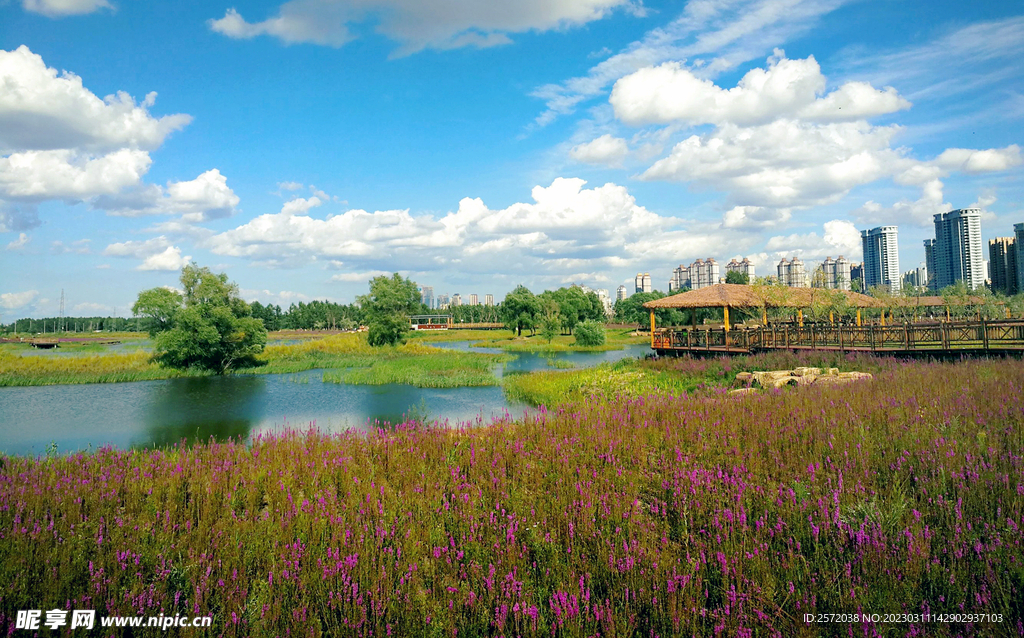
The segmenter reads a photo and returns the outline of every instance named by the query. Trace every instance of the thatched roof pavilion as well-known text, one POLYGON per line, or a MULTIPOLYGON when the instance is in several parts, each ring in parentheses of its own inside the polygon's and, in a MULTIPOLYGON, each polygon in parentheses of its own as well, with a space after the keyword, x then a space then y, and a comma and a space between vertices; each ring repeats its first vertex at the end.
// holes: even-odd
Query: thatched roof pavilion
POLYGON ((811 307, 815 300, 835 292, 842 292, 850 306, 857 309, 857 321, 860 326, 860 312, 862 308, 872 308, 883 307, 879 300, 869 296, 850 291, 836 291, 812 288, 794 288, 778 286, 757 286, 734 284, 719 284, 647 302, 642 306, 650 311, 652 336, 655 328, 655 310, 672 309, 723 308, 725 330, 729 331, 729 310, 737 308, 797 308, 800 324, 803 325, 801 309, 811 307))
POLYGON ((972 296, 964 298, 953 297, 948 300, 941 296, 910 296, 906 297, 897 297, 892 300, 892 305, 906 307, 941 307, 949 305, 957 306, 970 305, 980 305, 985 303, 985 299, 978 296, 972 296))
MULTIPOLYGON (((837 292, 811 288, 792 288, 777 286, 755 286, 735 284, 719 284, 647 302, 642 306, 648 310, 665 309, 724 308, 794 308, 798 309, 810 307, 817 296, 822 296, 827 292, 837 292)), ((883 306, 876 298, 850 291, 838 291, 845 295, 850 306, 857 308, 871 308, 883 306)))

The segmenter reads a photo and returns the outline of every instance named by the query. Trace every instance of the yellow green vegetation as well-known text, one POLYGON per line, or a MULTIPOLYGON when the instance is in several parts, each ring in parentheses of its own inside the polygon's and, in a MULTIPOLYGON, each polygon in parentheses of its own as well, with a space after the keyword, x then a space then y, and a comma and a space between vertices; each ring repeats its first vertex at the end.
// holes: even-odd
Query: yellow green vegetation
MULTIPOLYGON (((360 384, 406 383, 423 387, 455 387, 463 385, 497 385, 497 380, 490 371, 494 365, 506 360, 506 356, 443 350, 412 342, 397 346, 370 347, 364 334, 341 334, 294 344, 267 346, 257 358, 260 365, 240 370, 236 374, 266 374, 298 372, 313 369, 345 369, 328 375, 330 381, 360 384)), ((199 376, 212 373, 195 370, 180 371, 156 365, 150 353, 138 352, 69 357, 46 354, 38 356, 20 356, 3 347, 0 351, 0 387, 115 382, 161 379, 185 376, 199 376)))
POLYGON ((150 353, 140 351, 114 354, 71 356, 42 355, 38 356, 21 356, 5 348, 0 350, 0 387, 67 384, 101 383, 148 380, 192 375, 192 373, 162 368, 152 362, 150 353))
POLYGON ((493 373, 492 368, 508 359, 508 355, 492 355, 451 351, 436 351, 428 354, 411 355, 402 353, 377 358, 368 366, 360 366, 345 370, 329 370, 324 373, 322 381, 363 385, 379 385, 397 383, 430 388, 445 388, 498 385, 499 381, 493 373))
POLYGON ((625 329, 606 330, 606 342, 599 346, 583 346, 575 344, 575 336, 561 335, 554 337, 550 343, 540 334, 529 336, 516 337, 511 331, 476 331, 478 335, 482 332, 486 334, 485 338, 474 343, 474 347, 482 347, 499 348, 511 352, 594 352, 618 350, 628 345, 640 345, 649 343, 649 336, 636 336, 633 330, 625 329))
POLYGON ((510 374, 503 379, 503 388, 507 397, 512 400, 551 407, 593 399, 632 398, 656 394, 680 394, 685 391, 695 389, 698 384, 675 374, 650 369, 634 359, 625 359, 613 364, 602 364, 595 367, 567 371, 545 370, 524 374, 510 374))
POLYGON ((628 399, 656 394, 678 396, 688 393, 721 391, 734 385, 737 373, 758 370, 790 369, 801 366, 835 368, 845 371, 879 372, 899 365, 896 359, 822 352, 770 352, 751 356, 702 358, 683 357, 654 360, 624 359, 613 364, 603 364, 596 367, 566 371, 546 370, 523 374, 508 374, 503 381, 503 389, 509 399, 552 408, 565 404, 597 399, 623 398, 628 399))

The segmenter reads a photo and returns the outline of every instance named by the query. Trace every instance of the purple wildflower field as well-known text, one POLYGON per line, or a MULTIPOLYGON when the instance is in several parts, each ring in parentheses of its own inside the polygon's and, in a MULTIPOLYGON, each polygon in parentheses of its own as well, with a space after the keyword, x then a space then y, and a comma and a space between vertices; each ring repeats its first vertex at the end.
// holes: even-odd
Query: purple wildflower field
MULTIPOLYGON (((454 430, 408 424, 366 435, 295 432, 244 443, 214 443, 161 450, 113 450, 48 459, 2 458, 0 491, 0 626, 12 633, 16 609, 91 608, 110 615, 213 614, 212 636, 1024 636, 1024 362, 1008 360, 955 363, 884 363, 871 381, 828 388, 814 386, 737 396, 719 390, 688 396, 586 402, 524 420, 454 430), (1000 614, 1001 622, 876 622, 804 623, 804 614, 1000 614)), ((662 367, 722 364, 680 361, 662 367)))

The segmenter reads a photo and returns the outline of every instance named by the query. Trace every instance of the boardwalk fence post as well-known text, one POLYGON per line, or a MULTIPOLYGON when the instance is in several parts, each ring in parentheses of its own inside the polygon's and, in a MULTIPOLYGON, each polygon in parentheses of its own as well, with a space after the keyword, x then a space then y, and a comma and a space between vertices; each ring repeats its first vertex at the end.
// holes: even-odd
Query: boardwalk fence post
POLYGON ((983 341, 983 348, 987 351, 989 348, 988 323, 987 320, 981 321, 981 326, 983 341))

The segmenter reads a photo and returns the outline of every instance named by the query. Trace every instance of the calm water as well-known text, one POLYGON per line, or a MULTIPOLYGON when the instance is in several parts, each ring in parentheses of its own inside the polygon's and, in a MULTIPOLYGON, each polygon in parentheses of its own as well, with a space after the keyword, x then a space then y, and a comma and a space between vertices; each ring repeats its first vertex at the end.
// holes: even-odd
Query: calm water
MULTIPOLYGON (((0 453, 26 455, 44 454, 52 442, 61 453, 112 445, 121 448, 170 444, 183 440, 237 437, 247 438, 262 432, 314 426, 330 433, 350 428, 367 429, 375 422, 402 422, 407 415, 458 422, 487 422, 506 413, 518 418, 530 409, 524 404, 507 402, 500 387, 429 389, 402 385, 368 386, 321 383, 321 370, 293 374, 174 379, 114 384, 67 385, 0 389, 0 453)), ((650 350, 645 346, 630 346, 626 350, 597 353, 522 354, 504 370, 531 370, 548 368, 548 358, 565 359, 580 367, 642 355, 650 350)), ((466 348, 469 343, 449 343, 445 347, 466 348)))

